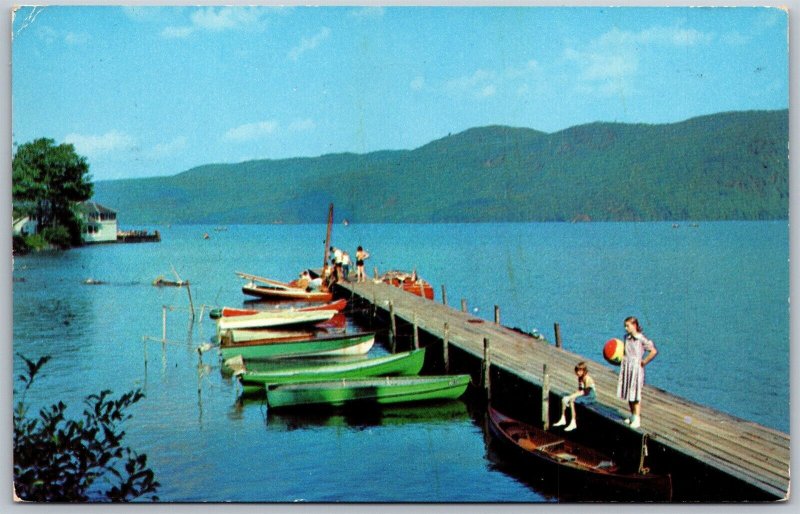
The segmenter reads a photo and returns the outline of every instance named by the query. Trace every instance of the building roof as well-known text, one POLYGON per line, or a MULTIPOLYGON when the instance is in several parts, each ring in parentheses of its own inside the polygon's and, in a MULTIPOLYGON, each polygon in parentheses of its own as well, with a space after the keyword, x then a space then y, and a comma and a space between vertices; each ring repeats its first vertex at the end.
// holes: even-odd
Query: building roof
POLYGON ((106 207, 96 202, 92 201, 85 201, 78 204, 78 209, 82 212, 88 214, 92 213, 107 214, 116 214, 117 211, 106 207))

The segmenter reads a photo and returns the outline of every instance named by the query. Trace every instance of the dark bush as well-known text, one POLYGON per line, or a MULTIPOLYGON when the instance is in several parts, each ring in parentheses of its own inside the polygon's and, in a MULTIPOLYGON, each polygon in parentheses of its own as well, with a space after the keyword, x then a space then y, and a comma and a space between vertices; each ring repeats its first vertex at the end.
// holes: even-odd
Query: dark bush
POLYGON ((34 362, 20 355, 28 369, 16 378, 24 385, 22 391, 15 391, 15 398, 19 397, 14 412, 14 491, 21 500, 40 502, 124 502, 148 495, 153 502, 159 499, 154 494, 160 485, 154 478, 154 472, 147 467, 147 457, 121 445, 125 433, 120 426, 131 417, 125 411, 143 397, 141 390, 131 391, 114 400, 108 390, 86 397, 82 419, 72 420, 64 416, 67 406, 61 401, 39 411, 38 417, 28 418, 25 397, 40 369, 51 358, 47 355, 34 362))

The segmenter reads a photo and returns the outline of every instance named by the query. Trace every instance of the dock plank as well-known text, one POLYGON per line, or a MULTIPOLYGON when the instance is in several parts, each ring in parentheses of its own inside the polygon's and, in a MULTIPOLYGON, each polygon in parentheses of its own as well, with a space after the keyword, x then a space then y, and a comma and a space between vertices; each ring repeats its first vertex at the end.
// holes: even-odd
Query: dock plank
MULTIPOLYGON (((390 302, 397 318, 409 323, 416 322, 418 329, 443 339, 445 323, 448 327, 448 343, 480 359, 484 356, 484 339, 489 339, 492 365, 538 386, 542 383, 542 366, 547 363, 551 392, 561 396, 571 393, 575 387, 574 365, 581 360, 588 362, 597 386, 598 402, 606 411, 619 413, 618 423, 628 412, 626 403, 616 397, 617 373, 597 361, 554 346, 549 343, 439 303, 406 292, 382 283, 370 281, 363 283, 344 283, 337 285, 344 294, 358 297, 387 313, 390 302)), ((780 499, 788 498, 790 478, 790 439, 788 434, 735 417, 651 386, 645 385, 643 392, 643 416, 641 432, 675 451, 711 465, 724 472, 780 499)))

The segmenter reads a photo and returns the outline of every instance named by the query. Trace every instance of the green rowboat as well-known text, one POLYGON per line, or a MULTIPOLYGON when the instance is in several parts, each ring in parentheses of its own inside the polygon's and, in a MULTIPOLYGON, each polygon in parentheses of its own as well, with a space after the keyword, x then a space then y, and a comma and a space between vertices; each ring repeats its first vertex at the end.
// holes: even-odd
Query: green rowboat
POLYGON ((456 399, 464 393, 470 381, 470 375, 423 376, 360 378, 287 384, 275 384, 267 386, 266 391, 268 408, 276 409, 288 407, 343 406, 352 403, 386 404, 448 399, 456 399))
POLYGON ((417 350, 341 363, 334 363, 318 365, 309 365, 265 371, 245 371, 237 376, 243 387, 243 394, 252 394, 263 393, 266 384, 290 383, 347 378, 357 378, 396 375, 404 376, 417 375, 423 367, 425 355, 425 348, 417 350))
POLYGON ((348 355, 362 355, 367 353, 374 343, 374 333, 358 333, 356 334, 342 334, 324 337, 312 337, 300 340, 289 338, 288 340, 280 339, 261 340, 238 343, 229 343, 224 340, 220 345, 220 351, 224 361, 239 356, 245 360, 259 360, 298 357, 348 355))

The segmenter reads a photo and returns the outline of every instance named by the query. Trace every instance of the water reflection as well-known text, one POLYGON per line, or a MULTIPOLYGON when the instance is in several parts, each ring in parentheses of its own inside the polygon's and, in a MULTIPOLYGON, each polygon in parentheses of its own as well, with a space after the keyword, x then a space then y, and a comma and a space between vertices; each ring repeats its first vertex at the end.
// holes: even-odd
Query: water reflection
POLYGON ((415 424, 434 425, 470 421, 470 416, 466 404, 460 400, 428 402, 404 405, 387 405, 383 406, 370 404, 349 406, 341 408, 271 411, 267 407, 264 399, 241 397, 237 400, 235 410, 239 411, 250 408, 266 409, 266 428, 270 431, 288 431, 312 429, 323 427, 344 427, 357 430, 380 426, 391 426, 415 424))

